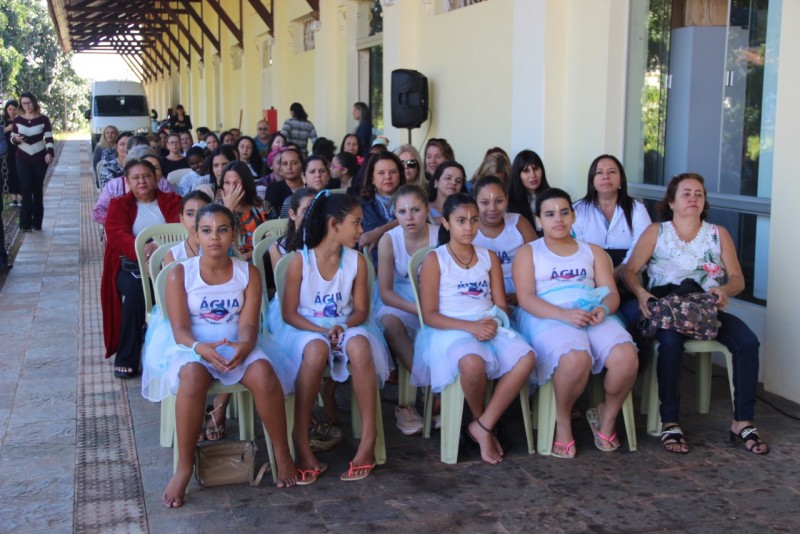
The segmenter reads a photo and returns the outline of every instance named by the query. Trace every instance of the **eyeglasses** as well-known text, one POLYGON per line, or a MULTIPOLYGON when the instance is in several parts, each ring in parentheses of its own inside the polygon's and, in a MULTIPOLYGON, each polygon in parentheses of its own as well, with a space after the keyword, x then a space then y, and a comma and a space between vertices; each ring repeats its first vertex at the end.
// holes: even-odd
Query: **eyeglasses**
POLYGON ((402 161, 404 167, 412 169, 418 167, 419 163, 416 159, 410 159, 412 160, 408 160, 402 161))

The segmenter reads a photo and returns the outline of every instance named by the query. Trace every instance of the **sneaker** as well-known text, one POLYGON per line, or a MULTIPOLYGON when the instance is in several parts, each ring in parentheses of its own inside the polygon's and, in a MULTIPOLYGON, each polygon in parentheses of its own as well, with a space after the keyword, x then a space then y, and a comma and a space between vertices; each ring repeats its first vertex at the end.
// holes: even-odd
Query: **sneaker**
POLYGON ((406 435, 411 435, 419 433, 423 430, 423 419, 412 406, 397 406, 395 409, 395 415, 397 419, 397 426, 400 431, 406 435))

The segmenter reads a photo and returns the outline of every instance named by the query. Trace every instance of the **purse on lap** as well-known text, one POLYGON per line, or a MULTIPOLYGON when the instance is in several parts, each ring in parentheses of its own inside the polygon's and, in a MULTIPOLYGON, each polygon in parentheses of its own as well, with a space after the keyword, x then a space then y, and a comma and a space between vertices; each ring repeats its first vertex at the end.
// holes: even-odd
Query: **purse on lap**
POLYGON ((195 477, 202 487, 249 483, 250 486, 255 487, 259 485, 264 474, 269 470, 270 464, 266 461, 256 473, 255 471, 255 459, 257 448, 255 441, 231 441, 204 445, 196 447, 195 468, 195 477))
MULTIPOLYGON (((706 292, 694 280, 686 279, 679 286, 672 284, 668 289, 672 291, 658 299, 652 299, 647 303, 651 318, 645 320, 641 326, 642 334, 647 337, 654 335, 657 329, 673 330, 692 339, 703 340, 710 340, 716 338, 720 324, 717 318, 717 296, 706 292)), ((666 288, 654 288, 652 292, 656 295, 663 294, 666 288)))

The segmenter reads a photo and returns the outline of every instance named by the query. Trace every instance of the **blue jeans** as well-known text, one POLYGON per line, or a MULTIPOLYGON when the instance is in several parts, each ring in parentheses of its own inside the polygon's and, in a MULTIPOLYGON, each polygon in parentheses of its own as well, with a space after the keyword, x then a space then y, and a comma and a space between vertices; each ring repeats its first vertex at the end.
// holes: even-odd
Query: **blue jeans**
MULTIPOLYGON (((721 324, 716 340, 728 348, 732 355, 733 365, 734 400, 734 420, 741 421, 753 419, 759 366, 759 341, 750 328, 738 317, 720 310, 717 315, 721 324)), ((674 331, 659 329, 656 333, 656 338, 659 342, 657 369, 661 418, 663 423, 677 423, 679 419, 680 389, 680 381, 684 341, 690 339, 674 331)))

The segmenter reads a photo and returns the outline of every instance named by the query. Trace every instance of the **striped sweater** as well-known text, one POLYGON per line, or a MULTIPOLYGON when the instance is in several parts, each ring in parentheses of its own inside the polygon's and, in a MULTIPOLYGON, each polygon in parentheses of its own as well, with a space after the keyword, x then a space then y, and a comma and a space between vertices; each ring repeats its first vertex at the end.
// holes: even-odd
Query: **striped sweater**
POLYGON ((54 144, 51 124, 48 117, 44 115, 40 115, 32 119, 27 119, 21 116, 17 116, 14 121, 13 130, 13 134, 20 134, 25 136, 26 140, 17 146, 17 158, 23 159, 31 162, 44 160, 46 154, 54 155, 54 144))

